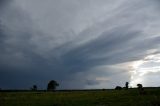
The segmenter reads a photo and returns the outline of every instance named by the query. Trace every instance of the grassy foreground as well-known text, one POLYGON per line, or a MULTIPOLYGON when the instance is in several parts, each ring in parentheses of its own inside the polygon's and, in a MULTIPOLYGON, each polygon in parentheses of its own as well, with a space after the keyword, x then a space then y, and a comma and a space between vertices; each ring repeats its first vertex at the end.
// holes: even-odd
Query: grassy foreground
POLYGON ((113 90, 97 91, 83 91, 57 92, 0 92, 0 106, 160 106, 160 89, 156 88, 151 88, 153 89, 145 89, 147 93, 146 95, 139 95, 137 89, 122 90, 120 91, 113 90))

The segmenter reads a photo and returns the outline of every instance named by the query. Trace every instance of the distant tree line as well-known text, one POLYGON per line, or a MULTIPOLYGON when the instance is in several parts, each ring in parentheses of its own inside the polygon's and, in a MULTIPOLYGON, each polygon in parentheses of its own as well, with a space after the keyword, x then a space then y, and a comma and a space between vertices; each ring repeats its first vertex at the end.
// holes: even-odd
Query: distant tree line
MULTIPOLYGON (((47 85, 47 91, 54 91, 55 90, 58 85, 59 87, 59 84, 54 80, 53 80, 49 81, 49 83, 47 85)), ((38 89, 37 85, 33 85, 31 88, 32 91, 37 91, 38 89)))
POLYGON ((126 82, 125 85, 126 86, 122 88, 121 86, 117 86, 116 85, 115 90, 122 90, 123 88, 127 90, 128 90, 129 86, 129 82, 126 82))
MULTIPOLYGON (((145 92, 142 84, 137 84, 138 89, 139 93, 139 94, 143 95, 147 93, 145 92)), ((122 90, 123 88, 127 90, 128 90, 129 86, 129 82, 126 82, 125 85, 126 86, 122 88, 121 86, 117 86, 116 85, 115 90, 122 90)))
MULTIPOLYGON (((56 89, 59 85, 59 83, 58 82, 54 80, 50 80, 47 85, 47 91, 55 91, 56 89)), ((124 89, 128 90, 129 88, 129 82, 126 82, 125 85, 125 87, 117 86, 116 85, 115 90, 120 90, 124 89)), ((145 92, 142 84, 137 84, 138 90, 140 95, 141 94, 146 94, 146 92, 145 92)), ((33 85, 30 89, 33 91, 37 91, 38 89, 37 85, 33 85)), ((0 92, 2 90, 0 87, 0 92)), ((101 89, 104 91, 105 91, 105 89, 101 89)))

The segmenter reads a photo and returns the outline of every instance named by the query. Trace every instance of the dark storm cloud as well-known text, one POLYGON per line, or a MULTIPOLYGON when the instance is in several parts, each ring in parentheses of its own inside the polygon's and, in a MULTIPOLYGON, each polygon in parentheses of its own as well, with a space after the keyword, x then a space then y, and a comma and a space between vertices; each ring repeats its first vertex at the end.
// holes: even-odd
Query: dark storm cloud
POLYGON ((92 86, 96 88, 105 87, 112 87, 118 84, 123 84, 126 80, 130 80, 129 72, 126 67, 122 68, 117 65, 141 59, 147 55, 154 53, 147 52, 154 49, 159 51, 159 43, 160 37, 158 32, 159 26, 157 23, 159 23, 157 8, 158 8, 155 3, 148 0, 145 2, 144 0, 140 1, 137 0, 129 2, 125 0, 113 1, 108 0, 108 1, 103 0, 92 2, 88 0, 86 1, 70 0, 66 2, 65 0, 60 1, 51 1, 35 0, 31 1, 23 0, 16 0, 8 4, 2 4, 3 8, 0 12, 0 49, 1 47, 0 56, 0 85, 4 88, 28 88, 34 84, 38 85, 42 88, 44 88, 49 80, 53 79, 60 82, 60 88, 87 88, 92 86), (44 9, 39 7, 44 6, 44 9), (114 3, 115 7, 111 4, 114 3), (150 14, 151 11, 154 14, 150 14))
POLYGON ((1 0, 0 3, 1 6, 5 5, 10 2, 12 1, 10 0, 1 0))

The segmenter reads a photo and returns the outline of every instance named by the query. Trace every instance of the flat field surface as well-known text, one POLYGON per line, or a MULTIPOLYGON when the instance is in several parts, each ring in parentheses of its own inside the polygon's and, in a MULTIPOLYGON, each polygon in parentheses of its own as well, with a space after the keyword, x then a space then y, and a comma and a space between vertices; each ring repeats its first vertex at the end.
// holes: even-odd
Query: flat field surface
POLYGON ((114 90, 109 90, 101 91, 103 90, 95 91, 69 91, 49 92, 0 92, 0 106, 160 106, 160 88, 152 88, 148 89, 145 89, 146 93, 145 95, 141 95, 139 94, 137 89, 121 90, 120 91, 114 90))

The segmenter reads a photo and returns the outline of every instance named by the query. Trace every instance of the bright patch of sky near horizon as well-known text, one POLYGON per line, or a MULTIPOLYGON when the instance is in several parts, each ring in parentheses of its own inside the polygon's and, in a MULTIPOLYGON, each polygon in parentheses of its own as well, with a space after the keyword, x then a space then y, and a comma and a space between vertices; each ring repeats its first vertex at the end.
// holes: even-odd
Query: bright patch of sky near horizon
POLYGON ((156 86, 158 85, 159 87, 158 83, 160 83, 159 79, 158 81, 156 80, 160 78, 159 74, 160 72, 160 54, 151 54, 153 55, 149 55, 144 58, 144 59, 133 62, 132 66, 133 68, 131 76, 131 79, 130 86, 135 87, 136 87, 136 85, 140 83, 140 84, 144 84, 145 86, 156 86), (156 85, 155 85, 155 81, 158 84, 156 85), (149 78, 148 76, 149 76, 150 76, 149 78), (147 76, 148 78, 147 80, 147 76))

